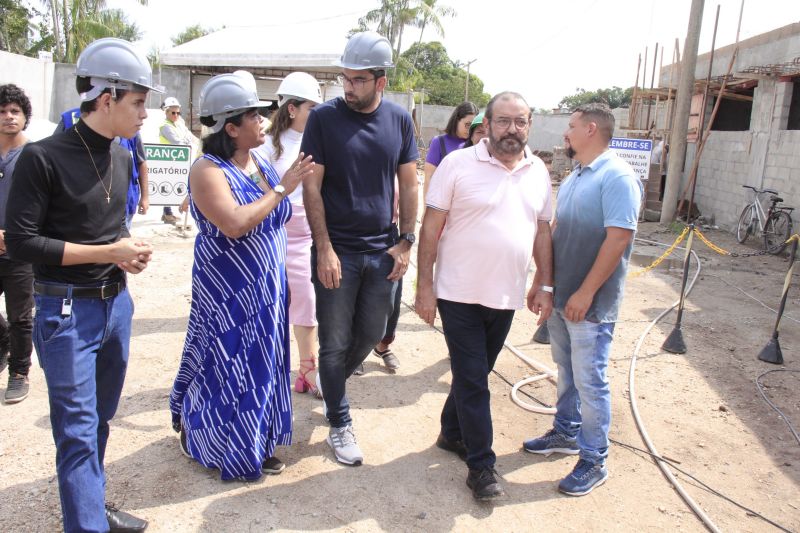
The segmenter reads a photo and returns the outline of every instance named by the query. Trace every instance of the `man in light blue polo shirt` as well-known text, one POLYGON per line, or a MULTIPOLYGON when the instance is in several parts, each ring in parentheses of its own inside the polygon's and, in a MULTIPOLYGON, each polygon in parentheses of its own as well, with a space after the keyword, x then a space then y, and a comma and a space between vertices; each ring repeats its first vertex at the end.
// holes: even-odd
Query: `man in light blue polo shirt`
POLYGON ((561 453, 580 456, 574 470, 559 483, 559 490, 567 495, 582 496, 603 483, 609 475, 604 462, 608 454, 611 412, 610 391, 607 369, 612 339, 635 233, 643 188, 629 165, 608 148, 615 126, 615 118, 606 104, 588 104, 577 108, 571 117, 564 137, 568 155, 580 163, 560 187, 557 198, 556 220, 553 235, 554 267, 554 310, 548 322, 553 360, 558 366, 558 398, 553 429, 541 437, 526 441, 523 446, 527 452, 547 455, 561 453))

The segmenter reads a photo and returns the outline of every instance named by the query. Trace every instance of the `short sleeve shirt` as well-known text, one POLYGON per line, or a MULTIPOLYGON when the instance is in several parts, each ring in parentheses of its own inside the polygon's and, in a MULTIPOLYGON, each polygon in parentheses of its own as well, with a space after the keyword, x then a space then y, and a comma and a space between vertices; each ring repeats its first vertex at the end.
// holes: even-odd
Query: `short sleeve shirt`
POLYGON ((464 141, 465 140, 447 134, 443 134, 432 139, 430 143, 426 157, 426 163, 429 163, 435 166, 438 166, 446 155, 460 148, 464 141), (444 142, 445 152, 443 155, 441 148, 442 141, 444 142))
POLYGON ((413 123, 410 114, 398 105, 384 99, 373 113, 362 113, 351 110, 341 97, 311 109, 304 132, 300 151, 313 157, 313 161, 324 166, 324 174, 321 189, 327 228, 334 250, 338 253, 369 253, 383 251, 396 244, 398 237, 397 225, 393 221, 396 173, 400 165, 416 161, 419 156, 415 140, 413 123))
POLYGON ((463 303, 478 304, 495 309, 521 309, 524 304, 528 270, 530 266, 538 222, 551 220, 552 214, 551 186, 549 174, 543 162, 526 147, 524 157, 513 170, 509 170, 488 153, 488 138, 473 146, 449 154, 436 169, 426 197, 426 204, 429 208, 447 212, 447 219, 439 242, 434 283, 437 298, 463 303))
MULTIPOLYGON (((578 290, 594 264, 609 226, 636 231, 642 195, 642 185, 629 164, 619 157, 612 150, 607 150, 587 166, 578 166, 562 183, 557 194, 556 227, 553 234, 554 268, 554 307, 562 311, 570 297, 578 290)), ((616 322, 623 293, 625 277, 633 245, 632 241, 626 249, 618 266, 597 292, 586 316, 586 320, 594 322, 616 322)))

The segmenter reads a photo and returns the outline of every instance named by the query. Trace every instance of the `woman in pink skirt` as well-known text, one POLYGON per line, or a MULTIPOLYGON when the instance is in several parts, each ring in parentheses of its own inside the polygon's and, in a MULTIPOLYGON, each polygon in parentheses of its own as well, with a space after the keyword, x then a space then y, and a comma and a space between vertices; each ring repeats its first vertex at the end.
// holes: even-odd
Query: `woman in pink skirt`
MULTIPOLYGON (((312 238, 303 203, 302 183, 288 196, 292 206, 292 216, 285 226, 287 234, 287 252, 286 265, 291 297, 289 316, 298 348, 300 364, 294 387, 297 392, 309 392, 321 399, 321 394, 316 385, 317 322, 315 308, 315 295, 311 279, 310 253, 312 238)), ((281 177, 298 157, 302 136, 310 110, 322 101, 318 81, 310 75, 299 71, 288 75, 278 87, 279 106, 267 131, 268 135, 265 143, 258 149, 270 162, 281 177)))

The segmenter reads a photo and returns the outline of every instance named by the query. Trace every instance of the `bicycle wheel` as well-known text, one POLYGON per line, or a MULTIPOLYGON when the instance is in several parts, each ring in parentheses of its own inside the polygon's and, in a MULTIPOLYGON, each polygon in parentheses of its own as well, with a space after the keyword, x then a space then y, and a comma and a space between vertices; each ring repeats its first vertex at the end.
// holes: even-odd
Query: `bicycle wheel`
POLYGON ((744 243, 747 239, 754 231, 754 207, 752 204, 747 206, 743 209, 739 218, 736 235, 737 241, 740 243, 744 243))
POLYGON ((792 220, 788 213, 784 211, 775 211, 767 221, 764 232, 764 246, 768 253, 778 255, 786 248, 786 240, 791 236, 792 226, 792 220))

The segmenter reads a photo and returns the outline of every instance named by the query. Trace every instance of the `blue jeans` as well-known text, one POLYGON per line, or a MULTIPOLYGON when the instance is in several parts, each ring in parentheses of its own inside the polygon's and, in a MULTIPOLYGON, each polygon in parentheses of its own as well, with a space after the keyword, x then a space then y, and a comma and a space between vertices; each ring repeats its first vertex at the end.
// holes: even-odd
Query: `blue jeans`
POLYGON ((401 278, 398 282, 393 305, 393 310, 388 320, 384 336, 380 342, 388 347, 395 339, 396 335, 396 330, 399 320, 402 304, 402 299, 403 279, 401 278))
POLYGON ((36 312, 34 326, 34 343, 48 386, 51 425, 56 448, 56 464, 65 532, 107 532, 108 528, 105 512, 105 480, 103 463, 110 422, 118 406, 128 361, 133 303, 126 288, 116 296, 105 300, 98 298, 72 298, 71 314, 63 313, 61 297, 35 295, 36 312))
POLYGON ((452 379, 451 388, 442 410, 441 419, 442 434, 450 441, 462 440, 467 449, 467 464, 470 469, 478 469, 495 466, 496 456, 492 449, 493 437, 488 376, 494 365, 512 324, 514 310, 496 310, 477 304, 468 304, 439 299, 437 303, 450 356, 452 379))
POLYGON ((319 374, 327 410, 327 417, 332 427, 340 428, 351 424, 345 382, 382 338, 386 329, 387 321, 392 311, 397 283, 386 279, 394 267, 394 259, 386 252, 353 254, 339 254, 342 276, 339 289, 325 289, 317 275, 317 251, 312 247, 311 259, 312 279, 315 289, 319 344, 319 374))
POLYGON ((607 374, 607 369, 615 324, 584 321, 576 323, 565 320, 562 311, 554 310, 548 321, 552 356, 558 368, 557 400, 554 427, 558 432, 577 439, 581 458, 594 464, 603 463, 608 454, 609 441, 608 436, 611 419, 610 389, 607 374))

